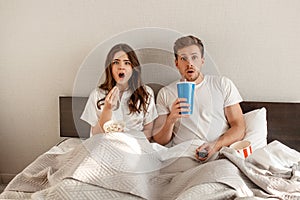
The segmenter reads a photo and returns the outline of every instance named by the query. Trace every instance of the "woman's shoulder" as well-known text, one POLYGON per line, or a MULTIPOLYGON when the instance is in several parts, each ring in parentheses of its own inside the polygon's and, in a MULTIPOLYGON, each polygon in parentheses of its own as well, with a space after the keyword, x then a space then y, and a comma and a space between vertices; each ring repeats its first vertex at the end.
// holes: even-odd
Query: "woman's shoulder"
POLYGON ((100 97, 101 98, 105 96, 106 96, 106 94, 105 90, 101 89, 98 87, 95 88, 91 91, 90 96, 91 98, 91 96, 95 98, 99 98, 100 97))
POLYGON ((148 93, 153 94, 154 93, 153 89, 149 86, 147 85, 143 85, 143 86, 148 93))

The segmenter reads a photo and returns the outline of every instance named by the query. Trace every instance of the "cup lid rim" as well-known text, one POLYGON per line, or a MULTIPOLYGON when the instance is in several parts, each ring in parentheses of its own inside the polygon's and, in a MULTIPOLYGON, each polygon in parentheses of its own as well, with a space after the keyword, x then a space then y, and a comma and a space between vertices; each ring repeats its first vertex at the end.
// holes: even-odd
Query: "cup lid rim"
POLYGON ((178 84, 187 83, 192 84, 197 84, 195 82, 189 81, 182 81, 175 83, 178 84))

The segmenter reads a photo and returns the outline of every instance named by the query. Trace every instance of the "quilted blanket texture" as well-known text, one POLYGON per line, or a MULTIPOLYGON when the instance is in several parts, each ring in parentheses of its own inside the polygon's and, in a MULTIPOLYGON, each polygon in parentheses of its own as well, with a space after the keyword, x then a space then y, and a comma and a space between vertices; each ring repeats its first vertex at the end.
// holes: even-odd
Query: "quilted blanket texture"
POLYGON ((300 199, 300 186, 299 171, 300 153, 285 146, 277 141, 271 143, 263 149, 256 151, 245 160, 235 156, 233 150, 227 147, 222 149, 219 154, 207 162, 201 163, 194 158, 194 152, 201 141, 190 141, 170 148, 166 148, 157 144, 149 143, 147 139, 137 134, 112 133, 103 135, 96 135, 68 150, 60 152, 51 150, 39 157, 12 180, 0 196, 1 199, 100 199, 198 199, 241 199, 249 198, 256 199, 268 198, 285 199, 300 199))

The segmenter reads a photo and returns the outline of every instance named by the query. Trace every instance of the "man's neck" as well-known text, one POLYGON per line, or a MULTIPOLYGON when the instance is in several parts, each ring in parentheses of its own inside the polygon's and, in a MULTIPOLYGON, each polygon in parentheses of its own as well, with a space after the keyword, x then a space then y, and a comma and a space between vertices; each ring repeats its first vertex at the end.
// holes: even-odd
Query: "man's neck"
POLYGON ((200 72, 198 77, 195 81, 194 80, 195 84, 200 84, 204 79, 204 75, 200 72))

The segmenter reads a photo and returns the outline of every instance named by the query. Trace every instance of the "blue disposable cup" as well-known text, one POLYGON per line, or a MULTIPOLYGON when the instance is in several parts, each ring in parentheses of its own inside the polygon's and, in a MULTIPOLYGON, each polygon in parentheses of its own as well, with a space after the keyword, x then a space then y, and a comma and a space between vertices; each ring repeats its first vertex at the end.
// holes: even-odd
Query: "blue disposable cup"
POLYGON ((193 82, 178 82, 177 85, 178 98, 185 98, 187 99, 187 103, 190 104, 190 111, 188 112, 183 112, 180 114, 192 114, 193 112, 194 93, 195 87, 195 83, 193 82))

